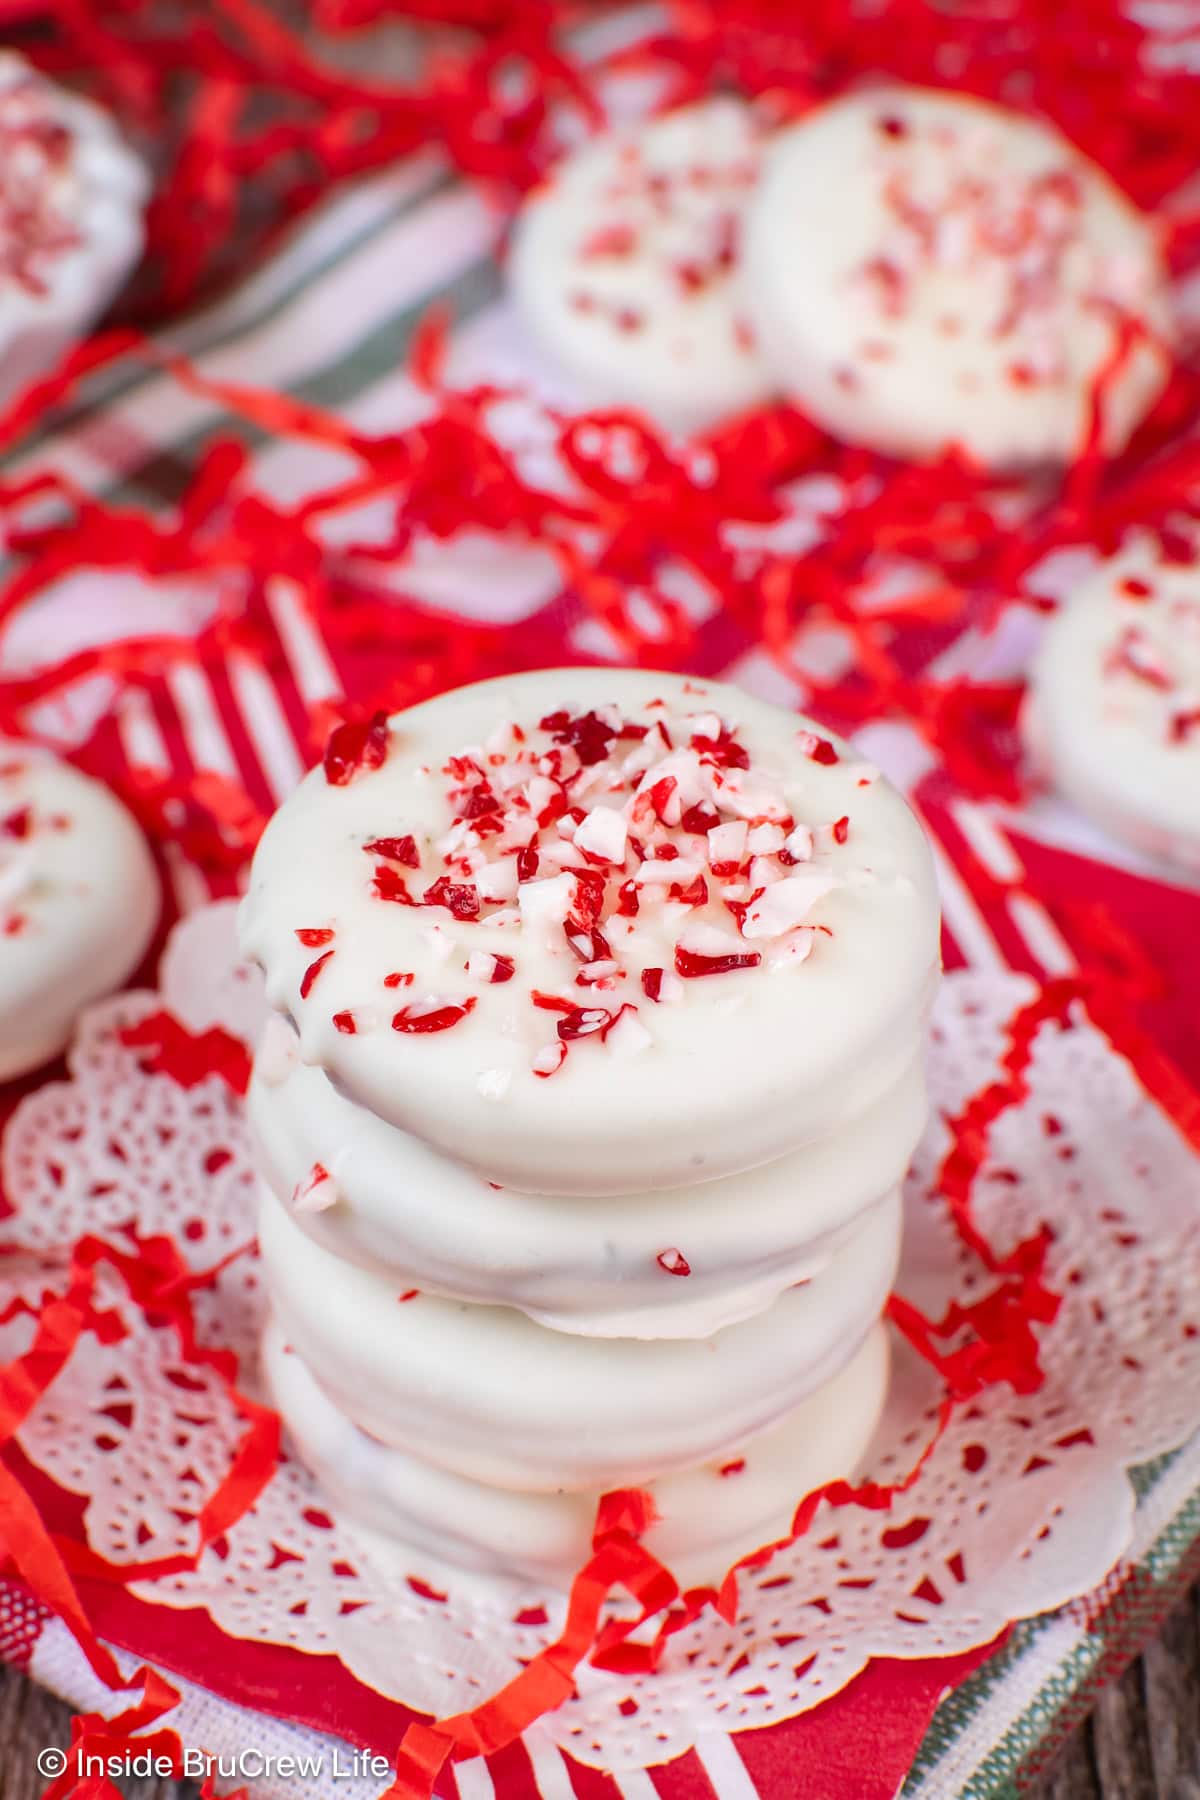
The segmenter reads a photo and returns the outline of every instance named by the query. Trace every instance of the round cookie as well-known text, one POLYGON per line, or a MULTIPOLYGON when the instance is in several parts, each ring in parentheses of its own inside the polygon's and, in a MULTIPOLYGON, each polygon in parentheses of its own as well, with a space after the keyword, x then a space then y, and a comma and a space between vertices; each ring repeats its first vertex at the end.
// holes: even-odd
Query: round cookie
POLYGON ((337 1258, 393 1272, 400 1285, 476 1303, 517 1307, 549 1329, 600 1337, 706 1337, 761 1310, 787 1288, 823 1269, 859 1217, 902 1180, 927 1116, 923 1074, 918 1063, 864 1113, 836 1132, 754 1171, 688 1187, 603 1198, 526 1194, 500 1187, 346 1100, 321 1071, 299 1064, 288 1026, 273 1019, 270 1042, 260 1055, 248 1102, 263 1174, 305 1232, 337 1258))
POLYGON ((1067 799, 1104 828, 1146 852, 1200 872, 1200 563, 1172 561, 1151 537, 1140 537, 1099 567, 1049 623, 1032 669, 1023 725, 1035 763, 1067 799))
POLYGON ((302 1233, 284 1206, 263 1186, 258 1238, 274 1312, 287 1339, 331 1401, 361 1429, 421 1460, 487 1484, 537 1491, 587 1491, 638 1482, 718 1456, 770 1426, 840 1369, 880 1316, 898 1262, 901 1208, 898 1195, 868 1216, 822 1272, 805 1285, 789 1290, 758 1316, 703 1340, 592 1339, 548 1331, 513 1309, 472 1305, 399 1289, 395 1278, 342 1263, 302 1233))
MULTIPOLYGON (((364 1434, 336 1411, 273 1322, 266 1331, 263 1350, 265 1374, 276 1405, 301 1455, 341 1514, 426 1557, 487 1573, 566 1585, 588 1556, 599 1493, 530 1493, 489 1487, 417 1460, 364 1434)), ((800 1498, 832 1479, 850 1477, 867 1447, 882 1409, 889 1372, 886 1328, 876 1325, 846 1366, 772 1427, 737 1453, 649 1484, 659 1517, 643 1541, 685 1587, 717 1583, 737 1558, 786 1533, 800 1498)))
POLYGON ((744 249, 745 295, 763 351, 791 399, 838 436, 893 455, 927 457, 957 446, 988 467, 1068 460, 1083 445, 1096 378, 1110 365, 1124 318, 1145 328, 1105 392, 1103 448, 1118 451, 1156 399, 1168 375, 1170 322, 1164 265, 1154 224, 1052 126, 964 95, 894 85, 872 88, 823 105, 777 136, 747 214, 744 249))
POLYGON ((525 204, 517 221, 508 265, 512 295, 536 344, 571 373, 594 404, 635 406, 670 429, 695 430, 766 400, 772 384, 755 348, 741 301, 739 271, 741 213, 759 169, 759 136, 750 109, 732 98, 719 98, 590 140, 565 158, 525 204))
POLYGON ((0 51, 0 209, 4 217, 3 247, 0 251, 0 404, 53 363, 103 312, 139 258, 144 240, 143 207, 150 187, 145 167, 121 140, 110 117, 94 104, 49 82, 18 55, 0 51))
POLYGON ((78 1011, 121 985, 142 958, 156 925, 160 903, 159 885, 149 850, 132 817, 105 787, 43 751, 18 743, 0 743, 0 1080, 14 1077, 48 1061, 66 1046, 78 1011))
POLYGON ((930 853, 917 821, 890 784, 810 723, 725 685, 640 670, 545 671, 461 689, 387 720, 337 733, 325 760, 276 813, 259 844, 241 914, 242 951, 264 967, 269 1004, 295 1019, 303 1060, 323 1067, 348 1098, 500 1185, 532 1193, 610 1195, 692 1184, 754 1167, 837 1130, 895 1085, 916 1060, 939 963, 938 903, 930 853))

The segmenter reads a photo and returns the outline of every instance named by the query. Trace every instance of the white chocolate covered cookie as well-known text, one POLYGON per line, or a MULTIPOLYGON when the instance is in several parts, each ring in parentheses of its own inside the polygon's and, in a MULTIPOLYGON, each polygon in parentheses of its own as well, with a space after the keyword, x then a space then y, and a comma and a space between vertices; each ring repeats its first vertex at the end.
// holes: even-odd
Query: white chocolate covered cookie
POLYGON ((143 957, 159 915, 160 889, 150 853, 133 819, 107 789, 46 752, 18 743, 0 743, 0 1079, 7 1079, 43 1064, 64 1049, 79 1009, 121 985, 143 957))
POLYGON ((739 270, 742 209, 758 173, 760 145, 751 110, 733 98, 719 98, 591 140, 565 158, 526 203, 517 222, 509 263, 512 292, 536 345, 569 370, 594 404, 634 406, 669 428, 693 431, 766 399, 772 383, 759 358, 741 301, 739 270))
MULTIPOLYGON (((599 1493, 533 1493, 485 1486, 387 1447, 352 1425, 329 1401, 275 1323, 270 1325, 264 1343, 265 1370, 272 1396, 304 1461, 345 1516, 436 1560, 500 1575, 513 1575, 565 1585, 587 1558, 599 1493)), ((852 1475, 874 1431, 883 1403, 889 1369, 886 1329, 876 1326, 843 1369, 773 1427, 732 1455, 656 1481, 648 1487, 659 1516, 645 1537, 646 1547, 669 1566, 683 1587, 717 1582, 738 1557, 786 1533, 799 1500, 821 1484, 852 1475)))
POLYGON ((926 1096, 919 1063, 866 1111, 835 1132, 758 1169, 697 1185, 607 1197, 526 1194, 502 1188, 353 1104, 320 1071, 299 1064, 281 1021, 272 1021, 271 1042, 259 1058, 249 1101, 263 1175, 306 1233, 338 1258, 392 1272, 395 1284, 477 1303, 516 1307, 550 1329, 599 1337, 706 1337, 761 1310, 792 1285, 822 1270, 862 1213, 901 1182, 926 1119, 926 1096))
POLYGON ((438 1467, 506 1489, 589 1491, 642 1481, 719 1456, 776 1423, 846 1363, 881 1314, 898 1264, 901 1206, 895 1194, 866 1217, 822 1272, 747 1321, 702 1340, 591 1339, 547 1330, 514 1309, 465 1304, 399 1288, 394 1277, 341 1262, 303 1233, 286 1207, 263 1186, 259 1238, 273 1309, 287 1340, 344 1416, 382 1441, 438 1467))
POLYGON ((99 318, 139 258, 144 238, 143 209, 150 183, 142 163, 122 141, 108 115, 92 103, 49 82, 14 52, 0 52, 0 403, 47 368, 99 318))
POLYGON ((642 671, 570 669, 514 677, 455 691, 405 713, 336 734, 326 758, 273 817, 257 851, 240 921, 243 951, 265 968, 267 1000, 296 1021, 303 1060, 323 1067, 348 1098, 503 1187, 549 1194, 632 1194, 729 1176, 828 1136, 892 1090, 916 1060, 939 962, 938 906, 929 847, 902 797, 874 770, 808 722, 725 685, 642 671))
POLYGON ((1036 764, 1068 800, 1106 829, 1148 853, 1200 871, 1200 562, 1173 561, 1150 537, 1142 537, 1099 567, 1050 621, 1032 671, 1023 725, 1036 764))
POLYGON ((894 85, 861 91, 823 105, 778 135, 748 212, 744 250, 745 294, 764 354, 794 401, 836 434, 887 453, 924 457, 958 446, 985 465, 1003 467, 1070 458, 1084 443, 1093 388, 1114 357, 1126 322, 1139 334, 1106 387, 1103 446, 1118 451, 1158 396, 1168 373, 1170 322, 1164 269, 1155 228, 1105 175, 1052 126, 964 95, 894 85))

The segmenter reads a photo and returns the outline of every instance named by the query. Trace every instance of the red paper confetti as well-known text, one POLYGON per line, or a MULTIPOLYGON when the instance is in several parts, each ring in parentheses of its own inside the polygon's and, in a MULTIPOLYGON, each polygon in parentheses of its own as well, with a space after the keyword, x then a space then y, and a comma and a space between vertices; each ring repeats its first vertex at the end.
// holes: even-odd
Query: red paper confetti
POLYGON ((185 1088, 190 1088, 214 1074, 220 1076, 235 1094, 244 1095, 248 1088, 251 1069, 251 1056, 246 1046, 219 1026, 195 1035, 168 1012, 160 1010, 147 1015, 135 1024, 122 1029, 120 1036, 123 1043, 146 1052, 140 1061, 147 1072, 166 1074, 185 1088))

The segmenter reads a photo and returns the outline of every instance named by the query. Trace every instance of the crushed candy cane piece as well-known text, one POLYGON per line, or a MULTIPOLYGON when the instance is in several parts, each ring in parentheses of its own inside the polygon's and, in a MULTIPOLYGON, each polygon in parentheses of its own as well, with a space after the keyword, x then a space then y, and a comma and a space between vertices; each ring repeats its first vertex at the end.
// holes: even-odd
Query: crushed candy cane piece
POLYGON ((365 721, 344 722, 332 732, 325 749, 323 764, 327 781, 332 785, 346 785, 360 776, 382 766, 386 758, 389 739, 387 714, 380 709, 365 721))
POLYGON ((428 1034, 441 1032, 456 1026, 475 1008, 476 1001, 473 996, 461 1002, 448 1002, 432 1001, 426 1005, 415 1005, 401 1009, 392 1018, 392 1030, 406 1034, 428 1034))
POLYGON ((339 1197, 337 1188, 328 1171, 320 1162, 313 1164, 308 1174, 302 1182, 298 1183, 292 1195, 292 1206, 295 1211, 303 1213, 317 1213, 327 1210, 335 1205, 339 1197))
POLYGON ((826 869, 811 868, 774 882, 747 903, 740 925, 741 936, 751 939, 782 937, 804 923, 813 906, 838 885, 838 878, 826 869))

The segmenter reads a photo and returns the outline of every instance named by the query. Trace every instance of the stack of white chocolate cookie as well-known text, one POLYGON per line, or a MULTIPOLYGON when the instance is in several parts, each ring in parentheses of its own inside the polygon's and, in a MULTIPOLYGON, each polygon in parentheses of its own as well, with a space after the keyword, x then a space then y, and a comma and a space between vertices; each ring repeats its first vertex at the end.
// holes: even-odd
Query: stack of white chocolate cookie
POLYGON ((806 1490, 855 1468, 877 1421, 888 1376, 882 1312, 897 1267, 901 1179, 925 1119, 921 1039, 938 969, 938 911, 929 850, 907 805, 873 768, 802 720, 726 686, 647 672, 570 669, 478 684, 391 718, 345 727, 263 836, 242 913, 242 948, 263 967, 274 1018, 258 1054, 250 1102, 264 1173, 260 1239, 273 1310, 264 1351, 269 1381, 298 1448, 345 1512, 432 1559, 562 1582, 586 1555, 597 1496, 616 1487, 649 1486, 660 1516, 647 1542, 687 1580, 717 1578, 733 1558, 783 1531, 806 1490))

